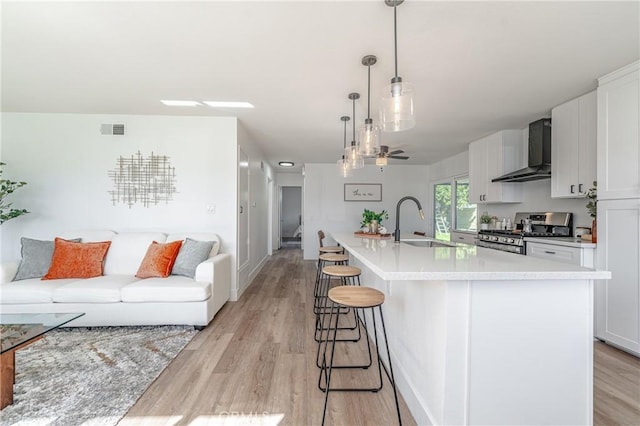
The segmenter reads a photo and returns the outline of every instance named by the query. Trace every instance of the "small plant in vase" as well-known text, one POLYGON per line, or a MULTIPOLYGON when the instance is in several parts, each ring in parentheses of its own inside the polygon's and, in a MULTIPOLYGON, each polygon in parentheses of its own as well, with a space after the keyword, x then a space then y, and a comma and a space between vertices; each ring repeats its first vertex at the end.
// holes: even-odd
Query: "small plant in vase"
POLYGON ((595 180, 593 183, 593 187, 588 190, 586 194, 586 197, 588 200, 586 207, 589 213, 592 218, 592 229, 591 227, 592 242, 595 243, 597 242, 597 183, 595 180))
POLYGON ((489 216, 487 212, 483 212, 483 213, 480 217, 480 228, 483 230, 485 230, 489 228, 489 224, 491 224, 492 218, 493 217, 489 216))
POLYGON ((361 228, 367 228, 369 233, 373 233, 374 234, 378 233, 378 229, 381 224, 383 219, 388 219, 388 214, 385 209, 379 213, 374 212, 376 211, 365 209, 362 215, 361 228))

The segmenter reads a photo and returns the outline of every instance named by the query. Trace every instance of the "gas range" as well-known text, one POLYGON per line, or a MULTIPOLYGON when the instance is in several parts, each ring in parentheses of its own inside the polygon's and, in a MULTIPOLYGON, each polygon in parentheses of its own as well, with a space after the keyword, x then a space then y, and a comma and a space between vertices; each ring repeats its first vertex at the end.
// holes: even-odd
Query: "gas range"
POLYGON ((543 213, 539 212, 533 213, 516 213, 515 220, 516 228, 511 230, 499 229, 480 230, 478 234, 478 246, 500 250, 518 254, 526 254, 526 250, 525 237, 563 237, 572 236, 573 232, 572 213, 548 212, 543 213), (526 232, 523 230, 527 221, 530 225, 531 230, 526 232))

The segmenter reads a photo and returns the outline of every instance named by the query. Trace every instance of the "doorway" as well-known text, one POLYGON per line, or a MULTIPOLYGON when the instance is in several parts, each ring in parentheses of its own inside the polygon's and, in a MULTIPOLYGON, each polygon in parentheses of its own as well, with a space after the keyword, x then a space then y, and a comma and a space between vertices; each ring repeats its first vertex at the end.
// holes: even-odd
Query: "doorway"
POLYGON ((282 186, 280 192, 280 247, 278 248, 284 248, 301 247, 302 229, 302 188, 294 186, 282 186))

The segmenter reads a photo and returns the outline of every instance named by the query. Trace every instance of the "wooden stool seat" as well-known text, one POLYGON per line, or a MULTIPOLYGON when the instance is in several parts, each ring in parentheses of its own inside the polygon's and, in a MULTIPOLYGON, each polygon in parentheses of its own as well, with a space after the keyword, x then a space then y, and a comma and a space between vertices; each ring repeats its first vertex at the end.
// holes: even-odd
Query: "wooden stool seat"
POLYGON ((344 254, 334 253, 326 253, 319 256, 320 260, 324 261, 335 262, 345 262, 349 260, 349 256, 344 254))
POLYGON ((342 306, 358 308, 372 308, 383 304, 385 299, 384 294, 378 290, 373 288, 360 286, 341 286, 329 289, 328 296, 330 300, 342 306))
POLYGON ((324 246, 319 248, 319 252, 322 253, 341 253, 344 251, 343 247, 337 246, 324 246))
POLYGON ((322 271, 325 275, 337 277, 353 277, 361 275, 361 269, 353 266, 341 265, 331 265, 329 266, 325 266, 322 271))

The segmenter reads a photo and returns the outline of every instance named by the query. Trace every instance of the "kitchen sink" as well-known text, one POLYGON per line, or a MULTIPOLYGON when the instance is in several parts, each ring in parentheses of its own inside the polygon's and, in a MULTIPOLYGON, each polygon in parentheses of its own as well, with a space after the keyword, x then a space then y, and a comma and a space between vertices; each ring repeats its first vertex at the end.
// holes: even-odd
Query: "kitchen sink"
POLYGON ((402 241, 402 243, 418 247, 454 247, 453 245, 445 243, 446 242, 441 242, 429 240, 423 240, 419 241, 402 241))

